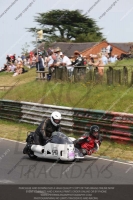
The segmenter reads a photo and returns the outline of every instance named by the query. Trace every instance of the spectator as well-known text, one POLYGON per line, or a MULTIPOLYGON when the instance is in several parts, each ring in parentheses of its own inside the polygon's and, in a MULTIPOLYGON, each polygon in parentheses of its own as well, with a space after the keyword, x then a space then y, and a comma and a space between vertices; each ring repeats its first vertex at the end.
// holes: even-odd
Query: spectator
POLYGON ((120 61, 121 60, 121 56, 120 55, 116 55, 117 60, 120 61))
POLYGON ((36 56, 34 55, 32 59, 32 67, 36 66, 36 56))
POLYGON ((14 65, 16 58, 16 54, 13 54, 12 58, 12 62, 14 65))
POLYGON ((11 62, 7 64, 7 68, 6 71, 9 72, 11 71, 11 62))
POLYGON ((70 59, 65 55, 61 52, 60 51, 60 56, 62 59, 62 63, 59 65, 66 66, 70 76, 71 75, 72 75, 74 67, 73 68, 72 63, 70 59))
POLYGON ((17 60, 18 64, 19 62, 23 62, 21 57, 19 56, 18 56, 17 60))
POLYGON ((92 71, 93 67, 93 63, 95 63, 94 58, 92 54, 90 54, 89 57, 89 62, 88 63, 89 67, 86 69, 91 69, 92 71))
MULTIPOLYGON (((29 67, 27 68, 31 68, 30 63, 30 56, 27 56, 23 61, 23 65, 29 67)), ((35 64, 36 66, 36 63, 35 64)))
POLYGON ((90 60, 89 64, 90 63, 94 63, 94 58, 98 56, 93 56, 93 54, 90 54, 89 58, 90 60))
POLYGON ((88 64, 86 56, 84 56, 84 66, 87 66, 88 64))
POLYGON ((24 61, 24 60, 26 57, 23 53, 21 56, 22 61, 24 61))
POLYGON ((7 64, 11 62, 11 59, 9 55, 7 55, 6 60, 7 60, 7 64))
POLYGON ((42 55, 45 60, 45 57, 48 57, 48 54, 44 47, 42 47, 42 55))
POLYGON ((102 57, 102 61, 104 65, 107 65, 108 63, 108 57, 107 59, 108 55, 105 54, 105 56, 103 53, 102 57))
POLYGON ((72 65, 75 66, 83 66, 84 64, 84 60, 82 56, 79 52, 80 51, 75 51, 74 53, 75 61, 72 62, 72 65))
POLYGON ((54 51, 49 51, 49 55, 46 61, 47 63, 48 68, 54 67, 56 63, 56 55, 52 52, 54 51))
POLYGON ((65 55, 61 52, 60 51, 60 56, 62 60, 61 61, 61 65, 66 66, 70 66, 72 64, 70 59, 65 55))
POLYGON ((61 50, 58 46, 55 50, 54 48, 54 52, 56 56, 56 61, 57 61, 55 65, 56 66, 60 66, 60 64, 62 61, 62 59, 60 55, 61 50))
POLYGON ((100 76, 103 76, 104 72, 104 67, 105 65, 102 60, 102 56, 99 52, 97 55, 97 62, 95 63, 90 63, 92 66, 93 64, 93 66, 98 68, 98 72, 100 76))
POLYGON ((8 64, 4 64, 4 66, 1 71, 7 71, 8 64))
POLYGON ((107 43, 106 51, 110 59, 112 51, 113 49, 111 45, 109 44, 111 43, 107 43))
POLYGON ((34 53, 31 51, 30 50, 29 57, 29 61, 28 59, 29 63, 29 67, 30 69, 33 65, 33 61, 34 53))
POLYGON ((116 56, 115 57, 113 53, 112 55, 109 59, 110 64, 111 63, 115 63, 117 61, 117 57, 116 56))
POLYGON ((21 61, 19 61, 16 66, 16 70, 14 74, 12 75, 15 76, 16 76, 23 73, 23 62, 21 61))
POLYGON ((10 67, 10 72, 15 72, 16 66, 12 63, 10 67))
POLYGON ((49 55, 47 59, 46 60, 48 68, 49 73, 48 76, 48 80, 50 80, 52 75, 52 73, 54 70, 55 65, 57 61, 56 58, 56 56, 52 50, 49 50, 48 53, 49 55))
POLYGON ((38 66, 37 70, 42 71, 44 71, 45 66, 44 65, 44 59, 42 57, 42 53, 39 53, 38 57, 36 58, 37 66, 38 66))
POLYGON ((8 72, 15 72, 16 66, 12 63, 8 63, 6 66, 5 70, 8 72))

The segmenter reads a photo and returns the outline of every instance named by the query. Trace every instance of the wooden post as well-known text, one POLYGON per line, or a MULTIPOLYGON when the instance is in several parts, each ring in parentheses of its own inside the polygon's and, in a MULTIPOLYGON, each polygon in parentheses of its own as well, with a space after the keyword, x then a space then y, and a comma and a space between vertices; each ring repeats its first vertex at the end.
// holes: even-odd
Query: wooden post
POLYGON ((128 83, 128 71, 126 65, 125 67, 124 65, 123 70, 122 83, 125 85, 129 84, 128 83))
POLYGON ((107 68, 106 75, 107 73, 107 84, 109 85, 113 84, 113 69, 110 65, 108 70, 107 68))

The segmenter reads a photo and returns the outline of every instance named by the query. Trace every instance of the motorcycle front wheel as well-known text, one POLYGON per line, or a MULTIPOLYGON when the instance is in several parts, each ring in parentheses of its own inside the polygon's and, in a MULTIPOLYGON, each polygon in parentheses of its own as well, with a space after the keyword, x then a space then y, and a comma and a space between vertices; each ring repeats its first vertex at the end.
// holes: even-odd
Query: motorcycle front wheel
POLYGON ((32 159, 36 159, 38 157, 36 156, 35 156, 33 151, 29 150, 28 152, 28 156, 32 159))

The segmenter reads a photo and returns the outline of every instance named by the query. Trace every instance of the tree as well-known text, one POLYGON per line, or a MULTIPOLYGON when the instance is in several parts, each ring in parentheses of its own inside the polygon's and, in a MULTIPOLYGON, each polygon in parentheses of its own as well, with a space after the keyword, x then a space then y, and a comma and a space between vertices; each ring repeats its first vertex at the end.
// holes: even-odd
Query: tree
POLYGON ((107 39, 104 39, 106 38, 100 37, 102 36, 97 33, 88 33, 87 35, 83 33, 84 34, 79 34, 76 39, 75 42, 99 42, 107 39))
POLYGON ((29 54, 29 50, 28 50, 30 46, 30 45, 27 44, 27 42, 22 46, 21 50, 23 51, 21 53, 26 56, 30 55, 29 54))
MULTIPOLYGON (((38 13, 38 16, 35 17, 35 22, 39 23, 40 27, 40 29, 43 29, 45 42, 46 41, 67 42, 74 41, 83 42, 79 41, 81 36, 81 40, 84 36, 88 38, 88 42, 93 40, 94 39, 93 43, 96 40, 103 39, 103 36, 100 28, 97 26, 95 21, 84 14, 82 14, 82 11, 78 10, 71 10, 73 11, 67 10, 51 10, 51 11, 44 13, 38 13), (89 35, 90 33, 91 38, 90 40, 89 35)), ((29 31, 31 32, 35 32, 36 28, 30 28, 29 31)))

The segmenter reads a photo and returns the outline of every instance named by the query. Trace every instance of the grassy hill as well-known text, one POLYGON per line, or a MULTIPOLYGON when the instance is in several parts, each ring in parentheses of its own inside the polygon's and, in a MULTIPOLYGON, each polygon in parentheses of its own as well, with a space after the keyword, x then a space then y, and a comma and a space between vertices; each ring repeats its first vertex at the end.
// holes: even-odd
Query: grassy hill
MULTIPOLYGON (((63 106, 75 107, 100 110, 106 110, 111 111, 122 112, 133 113, 133 99, 132 101, 133 93, 133 86, 115 85, 97 84, 93 83, 85 82, 74 83, 57 81, 56 82, 52 81, 49 82, 45 81, 37 81, 35 78, 36 75, 35 68, 29 69, 27 73, 13 77, 11 73, 3 72, 0 73, 0 86, 13 86, 12 88, 5 90, 0 90, 0 99, 7 99, 19 101, 25 101, 41 103, 56 105, 63 106)), ((118 61, 114 67, 125 66, 131 66, 133 62, 133 59, 128 60, 118 61)))

